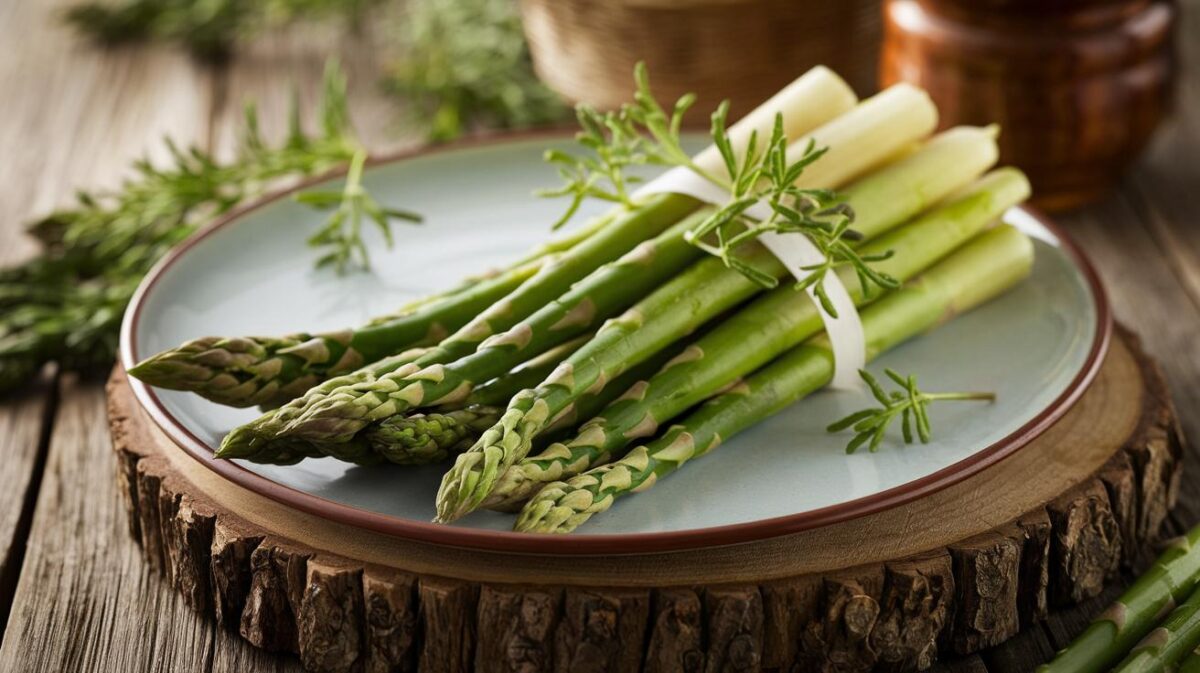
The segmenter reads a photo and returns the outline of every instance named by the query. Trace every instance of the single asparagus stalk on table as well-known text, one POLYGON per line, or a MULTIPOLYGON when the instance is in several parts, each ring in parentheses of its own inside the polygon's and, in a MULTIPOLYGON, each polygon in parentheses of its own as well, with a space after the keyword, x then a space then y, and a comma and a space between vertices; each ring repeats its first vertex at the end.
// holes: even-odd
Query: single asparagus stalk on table
POLYGON ((1147 634, 1114 669, 1114 673, 1161 673, 1175 670, 1177 665, 1200 643, 1200 590, 1194 590, 1185 602, 1171 612, 1162 623, 1147 634))
MULTIPOLYGON (((602 270, 587 280, 587 287, 574 286, 564 298, 525 321, 520 321, 534 311, 515 311, 512 298, 502 301, 460 332, 470 339, 452 338, 416 362, 381 377, 364 376, 354 385, 327 394, 307 395, 302 404, 291 405, 229 435, 217 455, 224 457, 237 457, 260 451, 259 444, 272 437, 285 436, 323 443, 348 443, 367 423, 379 421, 413 407, 436 405, 449 398, 467 393, 473 384, 511 368, 513 359, 523 359, 581 331, 634 301, 699 254, 682 238, 686 230, 679 229, 669 239, 659 237, 652 261, 644 248, 628 256, 624 268, 602 270), (480 357, 459 369, 447 381, 447 367, 436 367, 465 357, 478 347, 480 357), (494 323, 497 315, 510 320, 503 329, 494 323)), ((835 97, 835 102, 819 101, 783 124, 793 130, 824 121, 843 109, 845 98, 835 97)), ((888 107, 903 114, 916 107, 920 121, 933 116, 927 97, 906 91, 907 95, 893 94, 902 104, 888 107)), ((535 279, 518 291, 534 286, 540 291, 539 304, 547 304, 571 283, 535 279)), ((829 88, 825 85, 806 85, 808 74, 792 87, 785 101, 794 104, 806 92, 829 88)), ((679 195, 650 196, 651 203, 687 203, 694 209, 698 204, 692 198, 679 195)), ((617 220, 600 235, 620 229, 623 222, 617 220)), ((642 236, 661 231, 642 224, 642 236)), ((597 236, 577 248, 581 250, 602 236, 597 236)), ((733 130, 750 128, 740 122, 733 130)), ((750 115, 749 121, 755 123, 760 115, 750 115)))
MULTIPOLYGON (((662 424, 823 329, 817 306, 788 285, 768 293, 726 320, 684 350, 684 354, 643 385, 631 391, 581 427, 576 437, 549 445, 542 453, 525 458, 504 472, 485 506, 507 509, 524 500, 547 482, 564 479, 620 455, 623 448, 636 439, 653 435, 662 424)), ((1001 169, 977 181, 972 187, 915 220, 862 247, 865 254, 891 249, 895 255, 877 264, 878 269, 903 282, 923 271, 993 224, 1002 213, 1028 196, 1030 187, 1022 174, 1014 169, 1001 169)), ((838 271, 856 304, 863 305, 871 300, 853 280, 853 270, 844 267, 838 271)))
MULTIPOLYGON (((602 328, 593 339, 559 367, 541 386, 517 394, 497 425, 487 431, 471 449, 460 456, 444 478, 438 494, 437 521, 450 522, 478 508, 493 489, 500 474, 527 454, 534 438, 561 415, 569 412, 572 404, 584 390, 618 376, 629 367, 697 329, 704 323, 761 291, 763 287, 740 272, 726 267, 723 259, 714 257, 698 262, 602 328)), ((936 114, 926 96, 910 88, 891 89, 860 105, 856 109, 813 133, 826 140, 829 149, 821 161, 845 162, 848 166, 836 171, 827 168, 825 175, 853 175, 865 172, 854 165, 873 166, 928 133, 936 122, 936 114), (872 126, 906 118, 912 123, 893 127, 898 131, 888 143, 872 134, 855 131, 861 125, 872 126), (885 113, 896 106, 903 110, 926 112, 899 116, 885 113), (864 148, 857 143, 864 136, 876 144, 864 148)), ((870 239, 915 214, 905 208, 916 207, 914 199, 901 199, 875 212, 861 212, 855 205, 855 188, 848 190, 846 202, 859 214, 854 225, 863 238, 870 239)), ((743 244, 734 255, 762 277, 781 279, 787 269, 757 242, 743 244)), ((891 181, 868 181, 876 189, 896 189, 898 185, 891 181)), ((901 170, 895 173, 896 180, 928 177, 901 170)), ((798 180, 801 187, 811 185, 803 173, 798 180)), ((908 184, 902 190, 920 189, 920 185, 908 184)))
MULTIPOLYGON (((789 351, 725 393, 710 400, 649 444, 637 446, 618 461, 589 470, 565 482, 556 482, 542 488, 523 508, 515 527, 519 532, 568 533, 595 514, 607 510, 620 496, 645 490, 692 459, 708 453, 735 434, 784 409, 805 396, 827 385, 834 373, 833 353, 827 337, 823 334, 789 351)), ((996 296, 1026 277, 1032 265, 1033 245, 1024 234, 1007 225, 982 234, 914 280, 871 305, 861 313, 869 359, 996 296)))
POLYGON ((1104 612, 1094 620, 1084 632, 1058 653, 1053 660, 1037 669, 1039 673, 1102 673, 1108 670, 1155 627, 1164 614, 1195 590, 1200 579, 1200 527, 1196 527, 1173 542, 1139 578, 1104 612))

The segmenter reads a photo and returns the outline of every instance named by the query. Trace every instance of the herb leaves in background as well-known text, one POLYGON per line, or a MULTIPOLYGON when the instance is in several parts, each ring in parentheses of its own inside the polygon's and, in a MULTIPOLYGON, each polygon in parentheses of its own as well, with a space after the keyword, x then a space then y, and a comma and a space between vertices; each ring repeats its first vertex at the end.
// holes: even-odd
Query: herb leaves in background
POLYGON ((402 17, 399 55, 388 68, 385 82, 388 89, 401 95, 413 105, 421 122, 427 126, 430 139, 437 141, 451 140, 476 127, 515 128, 536 126, 563 120, 570 109, 535 76, 516 5, 512 0, 410 0, 402 17))
POLYGON ((66 14, 66 20, 81 33, 107 45, 158 41, 180 44, 200 58, 214 62, 229 58, 239 43, 265 30, 300 21, 316 21, 339 17, 352 25, 362 24, 369 13, 373 22, 397 27, 385 33, 382 79, 385 90, 398 94, 413 113, 410 121, 434 141, 448 141, 477 128, 526 128, 564 120, 570 109, 535 76, 515 0, 412 0, 387 4, 375 0, 121 0, 115 3, 90 1, 75 5, 66 14), (399 17, 389 16, 393 6, 400 7, 399 17))
POLYGON ((237 40, 249 37, 265 29, 298 20, 342 16, 353 25, 359 23, 366 8, 378 0, 125 0, 119 3, 99 2, 84 2, 71 7, 65 15, 66 20, 80 32, 104 44, 120 44, 155 41, 180 43, 199 58, 206 60, 222 60, 230 56, 237 40))
POLYGON ((114 358, 121 315, 142 277, 169 249, 203 225, 284 180, 317 174, 348 162, 360 148, 351 131, 346 104, 345 79, 333 64, 326 71, 323 96, 318 109, 319 133, 307 135, 300 127, 298 112, 291 115, 292 124, 284 143, 270 147, 260 134, 254 107, 248 107, 243 135, 236 157, 229 164, 216 161, 208 152, 195 148, 185 149, 167 141, 172 161, 163 168, 144 160, 134 163, 135 175, 114 193, 79 193, 76 206, 53 214, 31 226, 30 233, 44 246, 41 254, 23 264, 0 270, 0 391, 17 388, 49 361, 58 361, 64 369, 84 371, 110 366, 114 358))

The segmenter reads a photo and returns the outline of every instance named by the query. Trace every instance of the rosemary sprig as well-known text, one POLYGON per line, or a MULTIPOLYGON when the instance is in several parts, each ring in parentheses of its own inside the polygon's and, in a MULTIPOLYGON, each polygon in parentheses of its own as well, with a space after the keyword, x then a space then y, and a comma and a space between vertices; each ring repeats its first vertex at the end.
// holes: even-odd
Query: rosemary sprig
POLYGON ((730 199, 687 234, 687 240, 767 289, 778 285, 778 279, 757 269, 736 256, 737 247, 768 232, 805 234, 825 257, 822 263, 803 268, 808 274, 796 283, 797 289, 811 289, 825 312, 837 318, 837 313, 826 291, 825 281, 830 271, 845 265, 853 267, 865 294, 870 297, 874 289, 893 289, 899 285, 893 277, 872 268, 869 264, 887 259, 891 254, 859 255, 851 245, 862 236, 851 228, 854 211, 829 189, 801 189, 794 185, 807 166, 820 159, 827 150, 810 141, 798 158, 789 161, 782 116, 777 114, 771 137, 762 145, 757 133, 751 133, 742 157, 738 157, 727 129, 729 102, 724 100, 711 116, 710 135, 723 160, 727 174, 719 176, 696 165, 681 143, 683 117, 696 101, 691 93, 680 98, 669 111, 654 98, 644 62, 636 65, 634 101, 613 112, 601 113, 582 105, 576 110, 582 130, 575 136, 584 153, 547 152, 546 160, 558 166, 564 186, 537 192, 544 197, 570 197, 571 202, 556 226, 561 226, 573 216, 587 197, 634 207, 629 185, 639 180, 626 169, 634 165, 657 165, 687 168, 729 191, 730 199), (751 208, 761 202, 770 206, 770 215, 762 221, 748 215, 751 208))
POLYGON ((914 443, 914 427, 916 436, 923 444, 930 441, 932 431, 927 410, 929 404, 936 401, 966 400, 995 401, 995 394, 988 392, 925 393, 918 389, 915 376, 903 376, 891 369, 885 369, 885 374, 902 389, 890 392, 885 391, 875 377, 865 370, 859 370, 860 375, 881 407, 862 410, 851 414, 828 426, 826 431, 834 433, 851 428, 856 434, 846 446, 846 454, 852 454, 864 444, 869 442, 869 451, 876 452, 881 445, 888 427, 899 416, 902 421, 902 434, 905 444, 914 443))
POLYGON ((575 155, 555 149, 546 150, 543 160, 556 166, 564 184, 560 188, 539 190, 535 194, 544 197, 571 197, 570 205, 552 228, 556 229, 569 222, 587 197, 633 207, 629 186, 641 179, 627 173, 627 167, 647 164, 651 160, 648 153, 649 143, 634 125, 628 108, 602 113, 587 105, 578 105, 576 112, 581 129, 575 136, 576 141, 591 153, 583 155, 575 155))
POLYGON ((331 247, 330 251, 316 261, 318 267, 333 266, 339 274, 344 273, 348 265, 356 261, 363 270, 370 267, 369 253, 362 238, 362 225, 364 216, 374 222, 383 235, 389 249, 394 244, 389 221, 396 219, 418 224, 424 219, 416 213, 380 206, 362 184, 362 174, 367 155, 366 150, 359 150, 352 157, 343 189, 339 191, 311 190, 296 195, 294 200, 321 210, 334 209, 325 225, 308 239, 309 246, 318 247, 331 247))
POLYGON ((342 16, 352 25, 358 25, 368 4, 374 4, 379 0, 262 0, 251 2, 240 0, 124 0, 118 3, 86 1, 70 7, 65 14, 65 20, 79 32, 103 44, 123 44, 155 40, 182 44, 198 58, 217 62, 229 57, 237 41, 258 33, 265 29, 304 19, 316 19, 328 16, 342 16))
POLYGON ((167 140, 171 162, 162 167, 145 160, 134 163, 136 174, 114 193, 78 193, 77 206, 51 215, 31 225, 30 232, 44 247, 40 255, 22 264, 0 270, 0 391, 17 387, 49 361, 57 361, 67 370, 90 370, 112 364, 119 325, 125 307, 144 274, 166 251, 204 224, 281 182, 320 173, 349 161, 360 147, 351 132, 345 94, 345 81, 335 63, 327 67, 322 98, 318 108, 319 134, 306 134, 300 126, 298 109, 293 109, 291 129, 281 146, 269 146, 260 133, 254 106, 248 106, 240 147, 232 162, 222 163, 200 148, 183 148, 167 140))

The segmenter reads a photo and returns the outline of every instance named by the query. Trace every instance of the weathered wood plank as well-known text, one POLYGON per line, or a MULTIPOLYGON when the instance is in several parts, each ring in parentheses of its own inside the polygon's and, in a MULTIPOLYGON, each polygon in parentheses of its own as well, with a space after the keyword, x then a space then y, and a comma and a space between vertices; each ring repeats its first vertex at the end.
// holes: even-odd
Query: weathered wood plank
POLYGON ((159 576, 147 571, 139 549, 124 530, 124 514, 112 478, 102 391, 98 386, 69 384, 60 406, 22 574, 0 656, 0 671, 164 671, 203 670, 212 656, 213 628, 208 620, 197 618, 159 576))
MULTIPOLYGON (((0 433, 5 466, 0 475, 0 566, 11 563, 10 549, 28 545, 0 653, 0 670, 182 670, 199 668, 210 656, 212 635, 206 623, 184 617, 186 610, 170 589, 145 572, 141 557, 128 539, 108 453, 103 394, 98 385, 77 386, 73 379, 58 408, 41 485, 31 483, 38 470, 38 439, 49 399, 43 388, 19 402, 6 401, 0 414, 0 433), (37 489, 38 497, 32 518, 24 504, 37 489)), ((0 42, 14 46, 0 65, 0 83, 6 102, 0 140, 7 156, 0 167, 0 263, 7 263, 33 251, 32 242, 16 234, 21 222, 68 202, 76 187, 111 188, 126 176, 131 159, 141 156, 162 157, 161 137, 168 133, 186 142, 204 139, 208 104, 208 77, 180 55, 157 50, 100 53, 78 42, 57 18, 66 2, 21 1, 4 3, 0 10, 0 42)), ((9 597, 4 590, 0 600, 7 609, 9 597)))

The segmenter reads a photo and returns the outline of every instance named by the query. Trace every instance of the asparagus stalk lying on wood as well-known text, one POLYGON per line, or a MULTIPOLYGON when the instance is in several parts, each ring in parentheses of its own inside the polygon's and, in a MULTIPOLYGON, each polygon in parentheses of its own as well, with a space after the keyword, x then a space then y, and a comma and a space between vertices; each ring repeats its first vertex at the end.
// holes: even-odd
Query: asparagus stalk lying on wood
MULTIPOLYGON (((236 458, 249 451, 262 452, 257 446, 266 438, 285 436, 321 443, 348 443, 363 427, 414 407, 433 406, 468 392, 473 384, 511 368, 514 359, 519 361, 580 331, 626 307, 700 254, 682 237, 687 229, 679 229, 669 238, 660 237, 655 243, 656 249, 640 248, 625 258, 625 264, 601 270, 551 305, 552 296, 538 296, 541 304, 550 304, 527 320, 520 321, 533 312, 515 310, 513 297, 501 302, 460 332, 471 339, 450 339, 433 352, 381 378, 362 377, 357 384, 325 394, 307 395, 302 405, 293 405, 229 435, 217 455, 236 458), (460 357, 471 361, 458 367, 429 367, 453 362, 460 357), (502 327, 495 322, 498 316, 510 321, 502 327), (465 357, 478 348, 475 359, 465 357)), ((927 98, 910 92, 881 98, 882 102, 866 108, 869 113, 882 105, 903 112, 910 108, 931 108, 927 98)), ((652 202, 697 204, 689 196, 650 196, 652 202)), ((554 284, 533 279, 517 293, 534 286, 550 295, 554 284)), ((881 156, 878 148, 849 162, 860 166, 881 156)), ((622 225, 620 220, 567 255, 571 255, 622 225)), ((808 123, 822 122, 828 115, 809 112, 799 116, 808 123)), ((643 236, 662 230, 643 225, 643 236)), ((932 112, 916 116, 932 125, 932 112)), ((556 294, 571 283, 558 282, 556 294)), ((834 123, 833 137, 845 125, 834 123)), ((784 125, 799 129, 795 120, 784 125)))
MULTIPOLYGON (((762 287, 743 273, 725 267, 725 261, 716 257, 697 263, 602 328, 595 338, 571 357, 539 387, 516 395, 498 424, 486 432, 469 451, 459 456, 438 490, 437 521, 452 521, 479 507, 495 486, 498 475, 527 454, 533 438, 561 414, 569 413, 572 403, 589 387, 607 382, 634 364, 694 331, 712 318, 761 291, 762 287)), ((924 108, 931 105, 923 95, 887 91, 813 133, 827 138, 844 138, 849 145, 858 135, 852 132, 860 123, 881 124, 888 116, 879 114, 879 107, 924 108)), ((921 125, 911 126, 912 135, 897 135, 870 148, 862 147, 856 155, 846 155, 843 145, 831 143, 826 159, 871 166, 928 133, 937 119, 931 112, 921 125)), ((865 238, 873 237, 916 213, 903 211, 914 202, 902 200, 876 212, 857 212, 856 229, 865 238)), ((755 241, 742 245, 734 255, 764 277, 780 278, 787 272, 781 263, 755 241)), ((847 204, 855 208, 854 188, 847 195, 847 204)), ((918 177, 900 170, 896 179, 918 177)), ((797 182, 809 184, 803 173, 797 182)), ((890 190, 894 183, 882 183, 890 190)), ((906 189, 920 188, 910 183, 906 189)), ((846 168, 847 175, 857 172, 846 168)))
MULTIPOLYGON (((541 454, 527 457, 504 472, 486 506, 508 508, 527 498, 546 482, 564 479, 606 461, 634 440, 655 434, 659 426, 823 329, 816 305, 790 287, 780 287, 756 300, 684 350, 684 354, 639 388, 630 392, 583 426, 573 439, 549 445, 541 454)), ((908 280, 986 229, 1008 208, 1024 200, 1029 194, 1028 182, 1018 170, 1005 168, 986 176, 969 189, 912 222, 862 247, 865 254, 891 249, 896 254, 876 266, 901 281, 908 280)), ((869 301, 858 284, 853 283, 853 270, 844 267, 838 271, 857 305, 869 301)), ((964 178, 975 173, 964 167, 964 178)))
POLYGON ((1196 527, 1172 543, 1145 573, 1140 576, 1109 608, 1094 620, 1084 632, 1058 653, 1053 660, 1037 669, 1039 673, 1101 673, 1107 671, 1144 637, 1151 632, 1165 613, 1195 590, 1200 579, 1200 527, 1196 527))
MULTIPOLYGON (((733 388, 703 405, 652 443, 634 448, 621 460, 544 487, 524 507, 516 524, 517 531, 566 534, 597 513, 607 510, 618 497, 647 489, 691 459, 704 455, 740 431, 776 413, 831 381, 834 368, 832 351, 825 334, 790 351, 733 388)), ((1032 244, 1024 234, 1005 225, 980 236, 913 281, 864 310, 861 315, 867 341, 868 357, 873 357, 1008 289, 1029 273, 1032 261, 1032 244)))
POLYGON ((1200 590, 1193 590, 1187 600, 1169 614, 1165 620, 1142 639, 1122 662, 1114 668, 1114 673, 1159 673, 1175 670, 1177 664, 1200 643, 1200 590))

